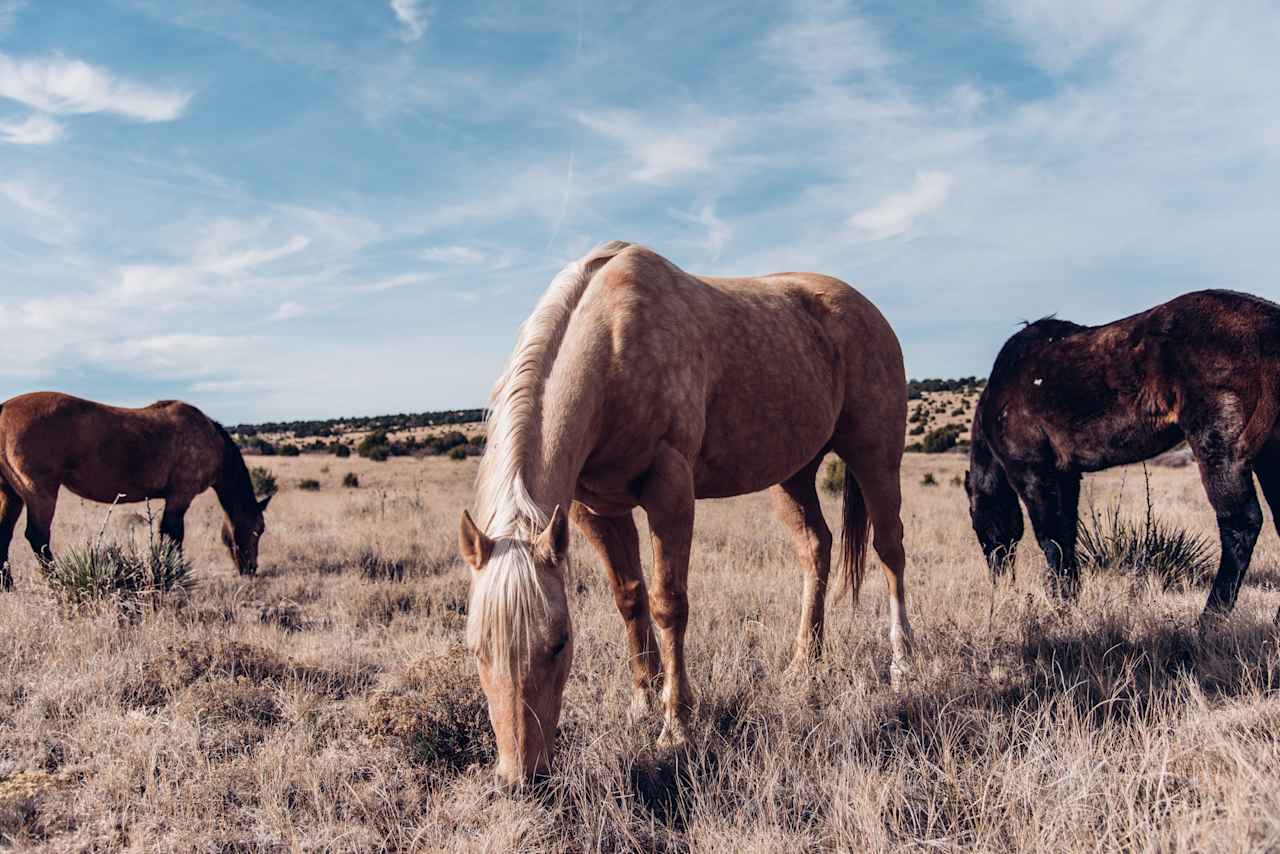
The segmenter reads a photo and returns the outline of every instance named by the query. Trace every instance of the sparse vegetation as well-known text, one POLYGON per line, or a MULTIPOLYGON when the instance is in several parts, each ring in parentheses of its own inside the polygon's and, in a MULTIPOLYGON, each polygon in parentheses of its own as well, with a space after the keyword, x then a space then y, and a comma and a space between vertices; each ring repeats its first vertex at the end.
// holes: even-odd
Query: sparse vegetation
MULTIPOLYGON (((577 653, 566 691, 560 747, 549 786, 513 798, 492 790, 493 742, 473 662, 463 646, 469 580, 454 543, 458 514, 470 499, 474 471, 441 458, 350 464, 367 484, 356 492, 336 488, 271 505, 256 577, 238 577, 217 535, 223 519, 212 494, 201 495, 187 517, 187 554, 202 582, 175 607, 143 607, 125 621, 112 608, 59 608, 20 537, 12 553, 17 591, 0 599, 0 845, 20 851, 212 850, 423 851, 939 851, 1263 850, 1274 836, 1273 780, 1280 776, 1280 736, 1275 699, 1275 531, 1268 525, 1232 618, 1201 637, 1195 623, 1205 591, 1136 583, 1126 571, 1087 571, 1078 603, 1064 608, 1042 594, 1040 554, 1027 530, 1016 578, 991 587, 960 490, 922 487, 925 473, 950 483, 966 469, 962 457, 908 456, 903 476, 908 595, 918 643, 913 674, 899 695, 887 687, 886 598, 873 557, 858 609, 829 607, 825 659, 804 679, 784 672, 798 619, 799 562, 766 494, 699 503, 690 596, 688 659, 696 701, 690 748, 676 755, 655 750, 656 717, 629 724, 625 639, 610 587, 591 549, 575 533, 567 569, 577 653)), ((1217 538, 1194 468, 1151 470, 1151 502, 1158 520, 1172 529, 1217 538)), ((1142 525, 1144 497, 1116 472, 1087 478, 1096 504, 1142 525)), ((54 545, 90 542, 102 527, 101 507, 70 500, 61 505, 54 545)), ((146 542, 130 511, 117 510, 103 539, 146 542)), ((317 475, 330 456, 286 460, 288 482, 317 475)), ((824 509, 838 540, 839 498, 823 488, 824 509)))
POLYGON ((321 489, 321 484, 318 479, 310 478, 304 478, 298 482, 298 488, 303 491, 316 492, 321 489))
POLYGON ((144 549, 132 542, 122 543, 104 541, 100 536, 88 544, 61 549, 53 559, 41 563, 41 571, 50 589, 61 602, 75 610, 106 603, 114 605, 122 613, 134 618, 146 607, 160 603, 169 594, 188 594, 194 585, 191 565, 184 557, 181 549, 166 537, 153 538, 144 549))
POLYGON ((831 495, 838 495, 842 493, 846 472, 846 467, 844 461, 838 457, 832 456, 826 463, 820 479, 820 483, 822 490, 831 495))
POLYGON ((359 488, 360 484, 358 476, 353 472, 347 472, 342 479, 342 486, 351 489, 359 488))
POLYGON ((278 483, 272 472, 264 467, 257 466, 249 468, 249 471, 254 493, 260 500, 274 495, 278 492, 278 483))
POLYGON ((922 486, 930 487, 939 485, 933 472, 925 472, 920 482, 922 486))
POLYGON ((924 453, 943 453, 956 447, 964 428, 959 425, 950 425, 928 432, 922 440, 921 447, 924 453))

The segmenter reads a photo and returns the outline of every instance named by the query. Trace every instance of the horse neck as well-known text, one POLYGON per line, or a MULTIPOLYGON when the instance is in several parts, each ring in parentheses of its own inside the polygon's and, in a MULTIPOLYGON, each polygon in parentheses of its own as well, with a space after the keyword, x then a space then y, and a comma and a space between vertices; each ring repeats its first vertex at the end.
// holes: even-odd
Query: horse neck
POLYGON ((214 484, 214 490, 225 513, 233 522, 255 505, 256 501, 250 476, 238 449, 227 436, 224 440, 223 458, 217 479, 214 484))

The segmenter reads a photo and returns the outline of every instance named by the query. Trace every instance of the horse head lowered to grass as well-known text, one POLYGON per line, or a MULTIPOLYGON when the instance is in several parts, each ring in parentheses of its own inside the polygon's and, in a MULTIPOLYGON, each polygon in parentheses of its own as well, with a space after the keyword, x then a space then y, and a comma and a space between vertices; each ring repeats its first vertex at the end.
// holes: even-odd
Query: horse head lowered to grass
POLYGON ((159 531, 180 545, 184 538, 184 516, 194 497, 212 486, 226 514, 221 536, 240 574, 256 573, 260 540, 265 530, 264 512, 270 499, 258 500, 240 451, 226 430, 192 406, 178 401, 162 401, 140 409, 119 408, 48 391, 17 396, 0 405, 0 560, 5 588, 12 584, 6 558, 14 529, 24 506, 27 512, 26 536, 37 558, 51 560, 50 534, 60 486, 86 499, 107 503, 162 499, 165 503, 159 531))
POLYGON ((824 456, 832 450, 846 461, 840 586, 858 593, 871 534, 887 575, 893 676, 905 669, 910 627, 906 618, 899 472, 905 436, 906 385, 900 344, 872 303, 841 281, 817 274, 787 273, 749 279, 694 277, 644 247, 617 242, 601 246, 559 273, 526 322, 511 359, 492 396, 487 447, 477 480, 476 515, 463 514, 459 547, 472 572, 467 638, 477 662, 497 741, 500 779, 516 785, 548 770, 575 643, 563 572, 570 520, 586 536, 603 563, 628 635, 634 714, 647 713, 659 684, 664 721, 660 744, 675 745, 685 741, 692 699, 683 651, 690 609, 686 588, 696 499, 732 496, 772 487, 780 514, 793 536, 804 567, 801 620, 792 663, 805 668, 820 654, 832 543, 814 483, 824 456), (651 590, 646 588, 633 509, 638 506, 647 512, 654 554, 651 590))

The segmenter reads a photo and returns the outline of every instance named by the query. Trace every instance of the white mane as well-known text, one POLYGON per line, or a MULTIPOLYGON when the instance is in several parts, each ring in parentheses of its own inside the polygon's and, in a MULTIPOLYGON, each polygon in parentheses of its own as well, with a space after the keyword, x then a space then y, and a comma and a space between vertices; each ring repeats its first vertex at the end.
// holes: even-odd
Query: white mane
POLYGON ((573 312, 597 268, 631 244, 611 240, 559 271, 521 329, 515 350, 492 392, 487 420, 487 439, 477 478, 477 521, 496 544, 487 566, 473 578, 466 639, 470 647, 496 663, 505 659, 514 666, 518 652, 527 652, 537 618, 554 607, 565 608, 565 602, 552 603, 538 575, 529 541, 538 535, 550 520, 534 499, 525 480, 530 460, 540 447, 543 391, 573 312))

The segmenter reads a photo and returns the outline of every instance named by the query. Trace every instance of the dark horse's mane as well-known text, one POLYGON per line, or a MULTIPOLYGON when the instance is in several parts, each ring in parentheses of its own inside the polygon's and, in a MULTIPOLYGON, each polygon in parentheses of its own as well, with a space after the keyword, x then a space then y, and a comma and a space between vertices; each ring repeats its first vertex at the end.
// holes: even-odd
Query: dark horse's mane
POLYGON ((216 487, 220 498, 228 509, 248 510, 256 499, 251 477, 240 450, 227 430, 219 423, 214 420, 213 424, 223 441, 223 460, 220 480, 216 487))
POLYGON ((1090 327, 1059 319, 1053 314, 1032 322, 1024 322, 1023 328, 1008 339, 999 352, 989 378, 988 387, 995 384, 1026 358, 1032 349, 1039 344, 1064 338, 1086 330, 1090 327))

